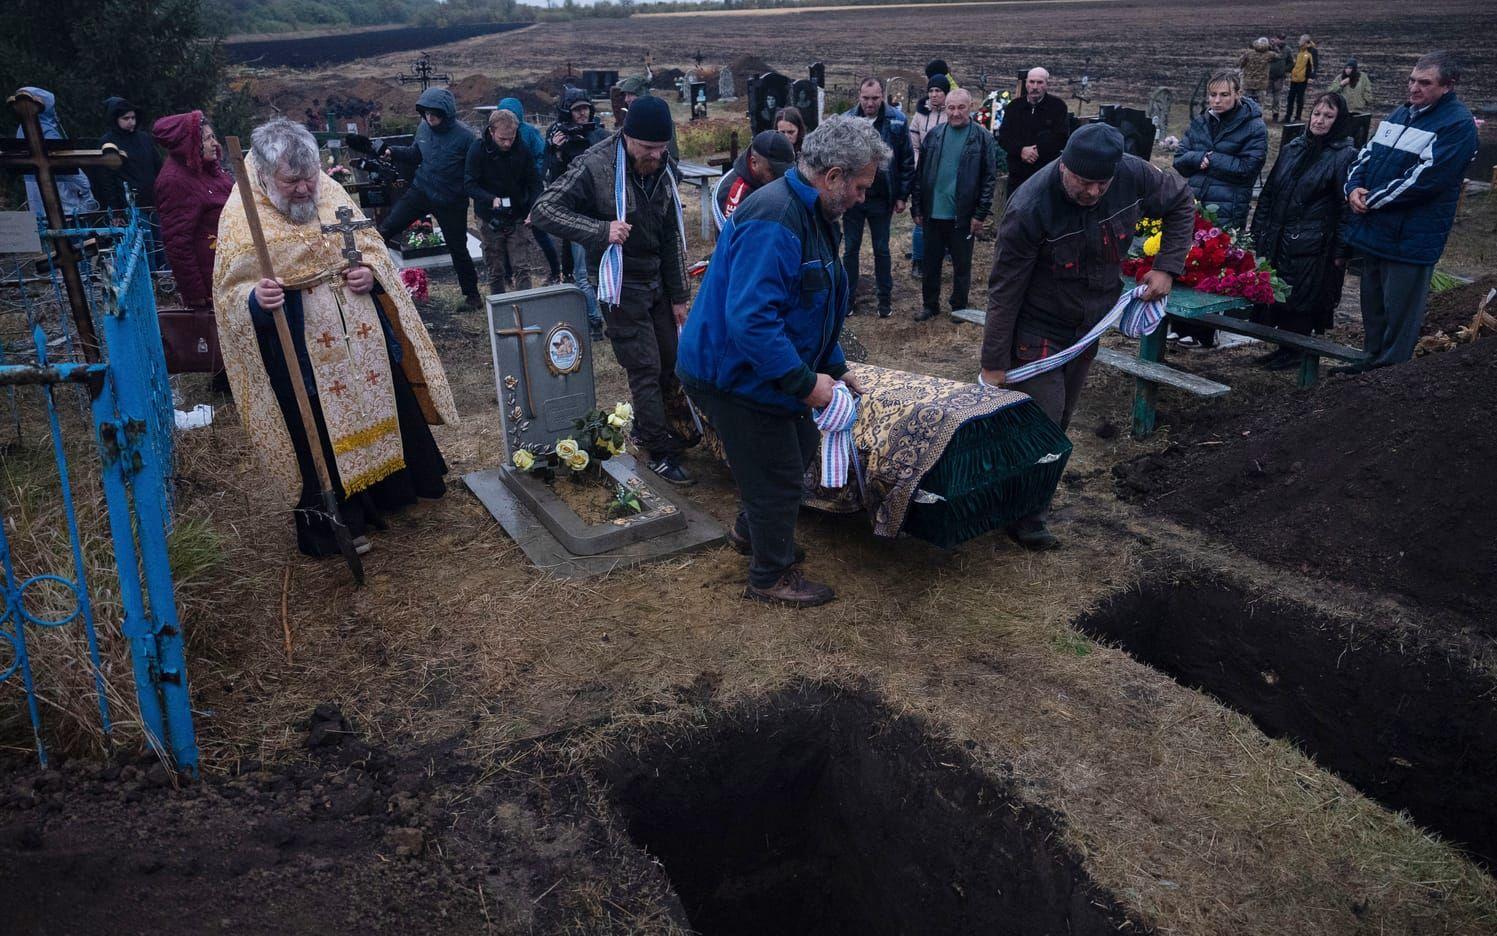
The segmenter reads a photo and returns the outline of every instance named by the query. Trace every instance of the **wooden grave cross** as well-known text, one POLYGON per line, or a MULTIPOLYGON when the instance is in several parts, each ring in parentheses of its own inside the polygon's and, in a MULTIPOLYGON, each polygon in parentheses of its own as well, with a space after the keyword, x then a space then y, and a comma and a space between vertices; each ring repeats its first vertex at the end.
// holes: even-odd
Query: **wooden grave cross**
POLYGON ((527 335, 543 334, 544 330, 537 327, 527 327, 523 324, 521 308, 518 303, 513 303, 512 307, 516 323, 514 329, 496 329, 494 334, 504 337, 513 337, 519 342, 519 355, 522 375, 524 382, 530 419, 537 419, 537 412, 534 401, 531 377, 528 368, 528 359, 526 354, 525 339, 527 335))
POLYGON ((357 248, 354 235, 357 230, 374 227, 375 222, 367 218, 355 221, 353 208, 344 204, 335 211, 339 223, 321 225, 321 231, 325 234, 343 234, 344 247, 341 252, 350 267, 362 263, 362 252, 357 248))
MULTIPOLYGON (((52 231, 64 229, 66 222, 56 182, 56 174, 96 167, 116 169, 123 165, 125 157, 114 144, 106 143, 99 149, 48 147, 38 116, 45 110, 44 103, 23 89, 9 98, 7 102, 19 118, 26 148, 25 153, 10 148, 0 154, 0 168, 15 172, 36 175, 48 227, 52 231)), ((95 363, 101 360, 100 348, 78 264, 79 254, 69 237, 53 234, 52 239, 72 314, 86 361, 95 363)))

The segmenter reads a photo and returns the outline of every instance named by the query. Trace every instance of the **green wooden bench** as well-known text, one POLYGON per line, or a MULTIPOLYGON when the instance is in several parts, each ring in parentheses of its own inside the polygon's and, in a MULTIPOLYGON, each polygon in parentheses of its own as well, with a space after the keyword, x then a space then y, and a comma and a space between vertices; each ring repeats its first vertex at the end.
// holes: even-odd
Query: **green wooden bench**
POLYGON ((1304 353, 1299 374, 1299 386, 1306 387, 1318 381, 1320 357, 1326 357, 1351 362, 1362 362, 1366 357, 1363 351, 1317 336, 1300 334, 1230 316, 1206 313, 1195 316, 1192 320, 1222 330, 1297 349, 1304 353))

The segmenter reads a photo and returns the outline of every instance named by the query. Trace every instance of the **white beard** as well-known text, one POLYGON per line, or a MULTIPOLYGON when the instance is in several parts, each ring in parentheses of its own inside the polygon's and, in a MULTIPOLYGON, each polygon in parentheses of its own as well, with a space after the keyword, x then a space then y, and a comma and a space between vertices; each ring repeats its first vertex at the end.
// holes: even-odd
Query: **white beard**
POLYGON ((318 218, 315 188, 311 198, 305 201, 292 202, 282 196, 272 182, 264 190, 274 207, 289 219, 293 224, 298 225, 306 224, 318 218))

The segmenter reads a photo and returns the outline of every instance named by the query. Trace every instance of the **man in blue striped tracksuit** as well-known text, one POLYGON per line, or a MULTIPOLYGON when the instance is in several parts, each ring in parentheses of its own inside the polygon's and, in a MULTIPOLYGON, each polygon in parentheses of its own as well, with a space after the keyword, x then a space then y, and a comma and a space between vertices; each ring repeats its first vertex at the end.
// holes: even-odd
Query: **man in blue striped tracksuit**
POLYGON ((1459 64, 1449 52, 1437 51, 1418 59, 1408 80, 1408 102, 1385 119, 1354 161, 1344 188, 1353 217, 1343 230, 1346 244, 1362 258, 1361 303, 1367 360, 1333 370, 1350 373, 1409 361, 1419 337, 1431 276, 1452 227, 1465 169, 1477 153, 1477 130, 1471 113, 1454 92, 1460 76, 1459 64))
POLYGON ((832 402, 835 382, 840 379, 855 393, 862 392, 838 344, 849 303, 848 277, 839 251, 839 222, 848 210, 862 203, 891 152, 873 125, 853 117, 833 116, 805 138, 797 167, 751 193, 727 220, 680 340, 676 370, 688 393, 719 435, 740 495, 741 510, 728 539, 737 550, 752 556, 745 598, 800 607, 818 606, 834 599, 832 588, 802 577, 794 537, 803 474, 818 451, 819 435, 808 411, 832 402))

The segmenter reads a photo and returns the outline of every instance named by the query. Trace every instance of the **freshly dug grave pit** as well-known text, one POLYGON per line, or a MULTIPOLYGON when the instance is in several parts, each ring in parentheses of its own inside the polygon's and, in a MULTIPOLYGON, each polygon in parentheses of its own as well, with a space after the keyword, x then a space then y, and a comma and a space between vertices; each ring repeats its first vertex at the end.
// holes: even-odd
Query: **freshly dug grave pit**
POLYGON ((1147 931, 1088 878, 1058 832, 1060 820, 979 773, 961 751, 928 736, 916 719, 895 716, 871 696, 804 687, 774 696, 760 708, 711 716, 704 730, 669 738, 637 738, 616 747, 596 765, 634 842, 662 861, 696 931, 706 936, 776 933, 1108 934, 1147 931))
POLYGON ((1217 441, 1174 446, 1116 467, 1120 497, 1143 502, 1147 510, 1214 533, 1251 555, 1308 576, 1337 579, 1374 592, 1398 596, 1450 629, 1474 628, 1497 637, 1497 502, 1491 495, 1492 466, 1497 465, 1497 418, 1491 393, 1497 373, 1497 340, 1481 342, 1355 377, 1332 379, 1309 391, 1266 404, 1263 411, 1223 425, 1217 441))
POLYGON ((1335 618, 1292 599, 1251 594, 1220 577, 1205 575, 1180 581, 1159 577, 1117 597, 1075 624, 1083 632, 1120 647, 1189 687, 1204 690, 1252 718, 1265 733, 1293 741, 1322 765, 1386 806, 1407 811, 1419 823, 1460 844, 1490 864, 1497 861, 1497 802, 1492 795, 1492 778, 1497 775, 1497 675, 1475 669, 1469 662, 1482 648, 1436 647, 1420 633, 1391 634, 1368 621, 1335 618))

